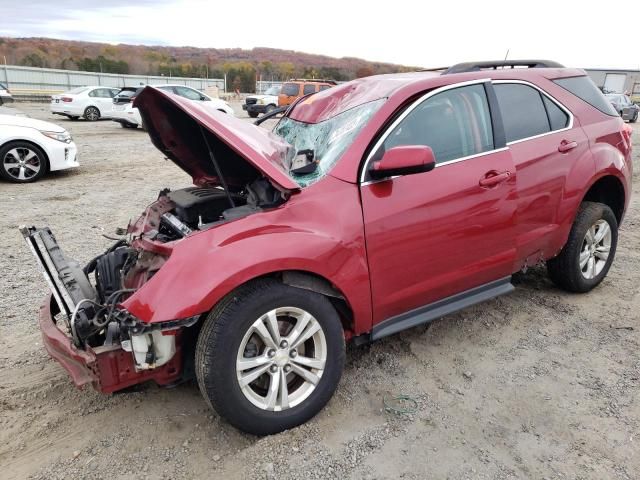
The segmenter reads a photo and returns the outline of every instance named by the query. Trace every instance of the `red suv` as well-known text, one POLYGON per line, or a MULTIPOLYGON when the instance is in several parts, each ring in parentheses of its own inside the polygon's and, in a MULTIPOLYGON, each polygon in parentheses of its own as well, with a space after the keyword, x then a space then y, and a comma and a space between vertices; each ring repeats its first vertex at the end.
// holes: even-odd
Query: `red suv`
POLYGON ((343 370, 346 342, 367 343, 512 290, 511 274, 545 261, 552 280, 567 291, 588 292, 603 280, 613 260, 621 224, 631 191, 630 131, 583 70, 568 69, 548 61, 465 63, 440 73, 421 72, 363 78, 297 100, 271 132, 148 86, 135 100, 155 146, 193 177, 193 188, 166 190, 121 234, 123 238, 83 267, 65 258, 48 228, 21 228, 53 291, 42 307, 39 320, 48 353, 68 370, 78 387, 89 383, 102 392, 112 392, 150 379, 164 386, 195 377, 207 402, 229 422, 248 433, 269 434, 299 425, 314 416, 332 396, 343 370))

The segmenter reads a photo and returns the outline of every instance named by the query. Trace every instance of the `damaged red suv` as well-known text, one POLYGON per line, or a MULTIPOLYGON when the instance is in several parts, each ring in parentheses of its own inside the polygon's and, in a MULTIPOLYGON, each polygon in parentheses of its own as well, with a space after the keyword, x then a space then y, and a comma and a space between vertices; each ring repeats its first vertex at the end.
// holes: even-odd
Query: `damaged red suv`
POLYGON ((338 385, 345 359, 345 343, 373 341, 512 290, 511 274, 545 261, 552 280, 567 291, 588 292, 604 279, 614 258, 620 225, 631 193, 631 132, 584 72, 543 61, 463 63, 443 72, 421 72, 363 78, 297 100, 270 132, 149 86, 135 99, 155 147, 193 177, 194 187, 163 191, 112 247, 83 266, 65 257, 49 228, 20 227, 52 290, 41 309, 39 320, 47 352, 67 369, 77 386, 89 384, 107 394, 150 379, 165 386, 195 377, 206 401, 223 417, 241 430, 261 435, 294 427, 313 417, 327 403, 338 385))

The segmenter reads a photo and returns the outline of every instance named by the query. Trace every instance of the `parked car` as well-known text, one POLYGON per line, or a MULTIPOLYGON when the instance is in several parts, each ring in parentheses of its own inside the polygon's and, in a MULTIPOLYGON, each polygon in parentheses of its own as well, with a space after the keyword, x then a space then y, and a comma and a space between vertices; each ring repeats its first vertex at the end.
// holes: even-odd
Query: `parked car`
POLYGON ((243 431, 264 435, 295 427, 314 416, 332 396, 343 370, 346 342, 365 344, 513 290, 511 275, 545 261, 552 281, 571 292, 589 292, 605 278, 615 256, 620 226, 632 192, 631 132, 584 71, 545 61, 462 63, 442 73, 419 72, 361 78, 299 100, 283 116, 272 132, 232 117, 223 118, 202 106, 156 88, 145 88, 135 99, 155 147, 193 178, 194 187, 162 191, 117 242, 82 268, 64 257, 49 228, 21 228, 53 289, 39 312, 45 347, 69 372, 77 386, 91 385, 103 392, 113 392, 147 380, 168 386, 195 376, 202 394, 221 416, 243 431))
MULTIPOLYGON (((113 101, 113 105, 112 120, 121 124, 122 128, 136 128, 140 126, 145 130, 145 125, 141 117, 139 110, 133 105, 132 101, 144 87, 139 87, 130 95, 130 89, 120 92, 113 101)), ((181 85, 163 85, 155 86, 159 89, 193 101, 202 102, 206 102, 206 108, 219 111, 231 115, 235 115, 232 107, 226 102, 220 99, 213 98, 193 88, 181 85)))
POLYGON ((19 113, 9 115, 2 113, 0 117, 0 178, 16 183, 26 183, 38 180, 49 171, 68 169, 78 166, 77 150, 70 134, 63 128, 55 124, 30 118, 19 113))
POLYGON ((640 106, 637 105, 631 102, 630 98, 626 95, 622 94, 606 94, 605 96, 623 119, 631 123, 635 123, 638 118, 640 110, 640 106))
POLYGON ((2 83, 0 83, 0 105, 6 104, 8 103, 12 103, 14 100, 7 86, 2 83))
POLYGON ((299 79, 292 79, 282 85, 278 98, 278 106, 282 107, 292 104, 297 99, 303 96, 328 89, 336 85, 336 82, 332 80, 321 80, 299 79))
POLYGON ((242 106, 243 110, 247 111, 248 115, 252 118, 257 118, 259 114, 269 113, 278 106, 278 95, 280 94, 281 86, 273 86, 266 90, 264 94, 250 95, 246 97, 245 102, 242 106))
POLYGON ((113 105, 119 105, 123 104, 130 103, 137 93, 139 93, 145 86, 140 86, 138 87, 124 87, 114 96, 113 101, 113 105))
POLYGON ((117 94, 120 89, 100 86, 90 86, 86 87, 79 87, 71 90, 60 95, 52 95, 50 106, 51 113, 68 117, 69 119, 76 120, 81 117, 89 121, 96 121, 102 118, 110 118, 113 107, 113 97, 117 94))

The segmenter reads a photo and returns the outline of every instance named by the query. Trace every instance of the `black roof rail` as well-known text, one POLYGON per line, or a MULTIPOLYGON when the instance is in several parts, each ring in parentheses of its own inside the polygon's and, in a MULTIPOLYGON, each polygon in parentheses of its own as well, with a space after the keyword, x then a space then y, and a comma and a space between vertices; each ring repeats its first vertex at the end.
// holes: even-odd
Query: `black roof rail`
POLYGON ((528 68, 566 68, 562 65, 553 61, 535 59, 537 60, 519 60, 485 61, 459 63, 448 68, 443 74, 448 74, 479 71, 490 69, 523 67, 528 68))

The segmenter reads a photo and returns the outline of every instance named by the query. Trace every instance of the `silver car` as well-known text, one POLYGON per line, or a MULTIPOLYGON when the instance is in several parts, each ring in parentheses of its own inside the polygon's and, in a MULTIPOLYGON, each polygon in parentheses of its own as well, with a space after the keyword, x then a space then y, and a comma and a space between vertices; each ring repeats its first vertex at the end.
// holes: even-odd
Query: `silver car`
POLYGON ((605 96, 624 120, 634 124, 639 117, 640 107, 637 105, 633 104, 628 96, 623 94, 606 94, 605 96))

